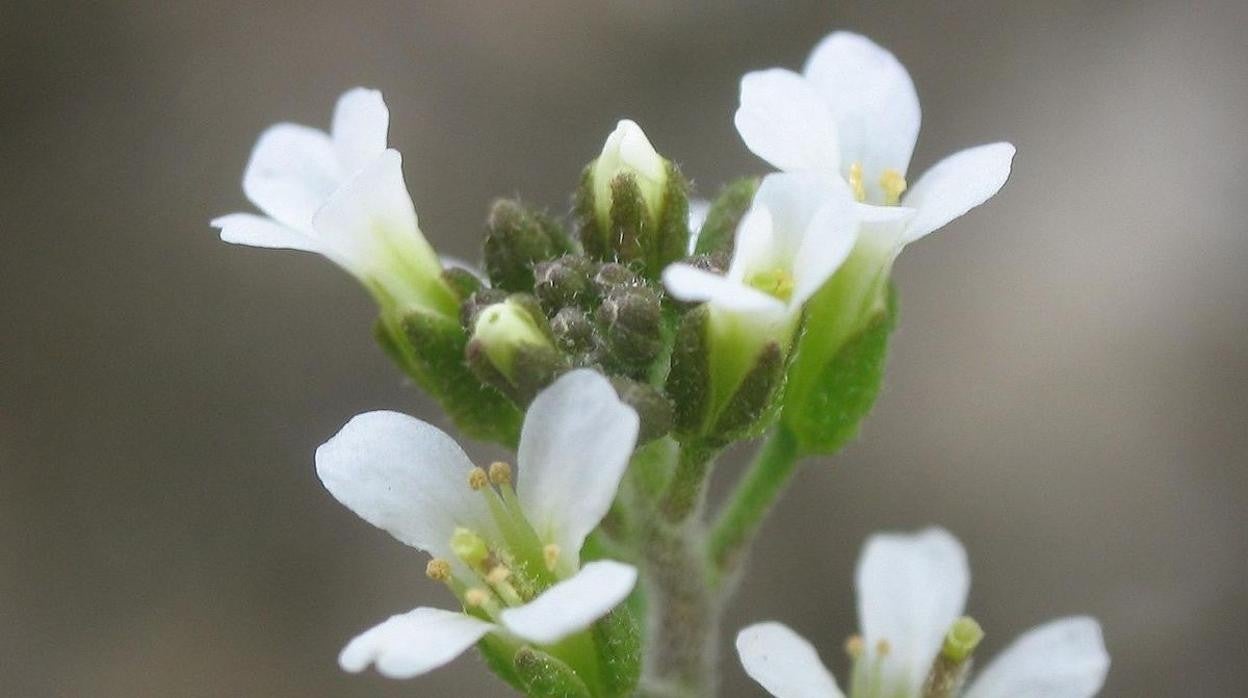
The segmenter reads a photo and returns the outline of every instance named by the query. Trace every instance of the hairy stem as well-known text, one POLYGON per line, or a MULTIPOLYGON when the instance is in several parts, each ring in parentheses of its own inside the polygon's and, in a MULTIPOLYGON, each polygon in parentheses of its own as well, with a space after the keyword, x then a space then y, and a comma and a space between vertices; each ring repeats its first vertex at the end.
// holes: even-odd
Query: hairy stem
POLYGON ((699 509, 704 498, 706 483, 716 451, 702 444, 692 443, 682 445, 680 456, 660 508, 663 514, 670 523, 677 524, 683 522, 699 509))
POLYGON ((799 459, 797 440, 781 422, 760 450, 753 464, 735 487, 712 528, 708 545, 708 557, 720 577, 732 571, 739 563, 765 517, 791 478, 799 459))

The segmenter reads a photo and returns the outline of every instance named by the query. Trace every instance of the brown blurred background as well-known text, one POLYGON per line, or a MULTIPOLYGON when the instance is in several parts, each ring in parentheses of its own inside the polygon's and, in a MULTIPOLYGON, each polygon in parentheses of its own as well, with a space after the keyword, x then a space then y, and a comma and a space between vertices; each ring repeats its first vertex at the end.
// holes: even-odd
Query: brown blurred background
MULTIPOLYGON (((489 198, 514 192, 557 210, 619 116, 634 118, 709 193, 730 177, 766 169, 740 145, 731 123, 739 75, 752 68, 799 65, 822 34, 841 27, 863 31, 894 51, 913 73, 925 113, 914 173, 959 147, 1006 138, 1019 146, 1013 179, 992 203, 907 251, 896 270, 904 311, 885 391, 861 439, 837 458, 808 465, 773 520, 731 614, 730 628, 772 617, 801 629, 844 676, 840 644, 855 627, 851 569, 865 535, 874 530, 943 523, 967 543, 975 573, 970 610, 989 629, 985 658, 1032 623, 1083 611, 1102 619, 1113 658, 1107 696, 1233 696, 1247 691, 1248 380, 1248 166, 1248 5, 1242 2, 780 3, 514 2, 3 2, 0 24, 0 696, 505 696, 472 656, 426 678, 404 683, 340 673, 334 655, 349 636, 387 614, 449 598, 423 578, 424 558, 356 519, 324 493, 312 469, 312 450, 357 411, 391 407, 443 422, 431 403, 406 386, 370 339, 371 301, 350 278, 314 256, 227 247, 206 224, 213 215, 246 209, 240 174, 257 133, 279 119, 326 127, 336 95, 357 83, 382 88, 393 112, 392 130, 425 231, 444 253, 474 258, 489 198)), ((728 656, 725 696, 758 695, 728 656)))

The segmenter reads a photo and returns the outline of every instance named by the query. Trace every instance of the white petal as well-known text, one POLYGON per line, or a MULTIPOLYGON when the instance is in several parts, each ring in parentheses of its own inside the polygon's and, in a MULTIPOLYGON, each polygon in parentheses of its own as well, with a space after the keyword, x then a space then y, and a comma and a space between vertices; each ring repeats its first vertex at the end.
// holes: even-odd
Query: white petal
POLYGON ((618 142, 620 163, 625 167, 636 171, 650 180, 659 180, 665 178, 666 166, 664 161, 654 148, 642 129, 635 122, 626 119, 618 122, 617 132, 620 136, 618 142))
POLYGON ((313 218, 313 228, 326 245, 340 255, 340 263, 358 276, 367 276, 396 267, 407 273, 430 278, 438 276, 442 270, 436 255, 419 230, 416 213, 404 182, 399 152, 391 149, 383 152, 334 193, 313 218))
POLYGON ((484 635, 496 627, 491 623, 457 612, 421 607, 407 613, 393 616, 351 640, 339 654, 339 664, 344 670, 355 673, 361 672, 370 664, 375 664, 380 673, 390 678, 401 679, 412 678, 449 663, 478 641, 484 635))
POLYGON ((965 698, 1090 698, 1097 694, 1103 684, 1110 663, 1099 625, 1094 619, 1086 617, 1072 617, 1054 621, 1032 629, 1017 639, 999 656, 992 661, 972 684, 966 694, 965 698))
POLYGON ((734 312, 784 312, 786 307, 783 302, 763 292, 721 275, 680 263, 674 263, 665 268, 663 275, 663 283, 673 297, 686 302, 708 302, 717 307, 734 312))
POLYGON ((920 108, 914 86, 904 66, 889 52, 862 36, 847 32, 835 32, 820 42, 813 51, 802 72, 829 106, 836 122, 840 143, 842 168, 848 168, 853 162, 861 162, 865 173, 874 177, 888 167, 905 174, 920 130, 920 108))
MULTIPOLYGON (((836 177, 806 172, 802 173, 773 173, 764 177, 752 203, 751 212, 761 208, 769 214, 770 244, 774 259, 788 267, 792 265, 815 214, 835 195, 842 192, 848 200, 848 188, 836 177)), ((740 227, 745 229, 749 217, 748 213, 740 227)), ((738 230, 738 244, 743 233, 738 230)))
POLYGON ((737 652, 746 673, 776 698, 843 698, 834 678, 821 662, 815 649, 809 642, 783 624, 774 621, 749 626, 740 632, 736 639, 737 652))
POLYGON ((483 495, 468 486, 468 474, 473 465, 461 448, 448 436, 433 426, 412 417, 395 412, 377 411, 355 416, 332 438, 316 450, 317 474, 332 495, 366 521, 385 530, 402 542, 440 557, 450 558, 449 542, 455 526, 466 526, 488 537, 496 537, 496 532, 483 495))
POLYGON ((923 174, 905 195, 903 204, 918 211, 909 223, 905 238, 906 243, 916 240, 954 220, 995 195, 1008 179, 1015 150, 1011 144, 1002 142, 966 149, 943 159, 923 174))
POLYGON ((859 619, 868 650, 872 654, 879 641, 886 641, 891 649, 883 666, 888 685, 905 687, 906 695, 916 695, 938 652, 947 631, 963 610, 969 587, 970 575, 964 549, 954 537, 943 529, 931 528, 916 534, 876 534, 868 540, 857 567, 856 577, 859 619))
POLYGON ((503 625, 512 633, 524 639, 543 645, 553 644, 570 635, 585 629, 609 612, 630 594, 637 580, 637 570, 630 565, 610 560, 599 560, 587 564, 574 576, 556 584, 525 605, 504 610, 500 617, 503 625))
POLYGON ((380 91, 363 88, 354 88, 341 96, 336 106, 331 129, 333 145, 344 175, 353 174, 382 153, 386 148, 389 113, 380 91))
POLYGON ((698 239, 701 229, 705 222, 711 207, 711 202, 705 199, 697 198, 691 198, 688 203, 688 217, 687 224, 691 233, 688 246, 687 252, 692 255, 696 248, 698 239))
POLYGON ((247 213, 235 213, 219 217, 211 221, 212 226, 220 229, 220 238, 225 242, 256 247, 300 250, 314 252, 320 252, 320 245, 314 237, 308 234, 283 225, 269 218, 247 213))
POLYGON ((790 303, 793 307, 800 307, 824 284, 841 265, 852 251, 857 238, 858 225, 857 208, 854 201, 847 196, 835 196, 828 199, 813 217, 808 226, 794 263, 794 288, 790 303))
POLYGON ((814 170, 830 173, 837 173, 841 164, 837 130, 833 115, 822 98, 802 76, 784 69, 772 69, 748 73, 741 79, 739 107, 733 120, 746 146, 759 157, 781 170, 788 171, 814 170))
POLYGON ((440 257, 443 265, 448 268, 461 269, 471 274, 483 283, 488 284, 488 277, 479 265, 462 258, 448 255, 441 255, 440 257))
POLYGON ((298 230, 310 231, 313 216, 340 184, 342 176, 329 136, 322 131, 294 124, 278 124, 267 129, 257 141, 244 174, 243 187, 245 195, 260 209, 279 222, 298 230))
POLYGON ((517 455, 519 470, 517 495, 526 516, 544 543, 554 543, 561 549, 560 561, 565 569, 575 569, 583 540, 599 523, 610 507, 636 444, 639 422, 636 412, 620 400, 608 380, 592 370, 580 369, 565 374, 538 395, 528 409, 522 428, 517 455))

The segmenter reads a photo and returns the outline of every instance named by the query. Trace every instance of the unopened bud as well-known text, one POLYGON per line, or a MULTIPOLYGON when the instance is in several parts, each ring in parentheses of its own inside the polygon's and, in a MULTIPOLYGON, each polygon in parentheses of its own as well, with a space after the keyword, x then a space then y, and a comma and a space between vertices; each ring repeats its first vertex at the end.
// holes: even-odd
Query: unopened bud
POLYGON ((480 290, 483 285, 481 279, 472 272, 462 267, 448 267, 443 270, 442 276, 443 280, 461 303, 466 300, 474 293, 480 290))
POLYGON ((599 342, 594 325, 587 312, 576 308, 566 307, 559 311, 550 321, 551 330, 559 349, 568 354, 576 356, 593 354, 598 348, 599 342))
POLYGON ((612 377, 611 382, 621 401, 633 408, 638 414, 640 425, 638 444, 644 444, 672 431, 673 411, 671 401, 656 388, 647 383, 620 377, 612 377))
POLYGON ((646 367, 659 355, 663 347, 661 302, 657 293, 647 285, 628 288, 618 288, 610 293, 603 301, 597 312, 597 320, 603 327, 612 362, 622 371, 633 377, 643 377, 646 367))
POLYGON ((486 307, 478 313, 472 336, 466 347, 465 356, 469 366, 480 380, 500 390, 519 406, 525 406, 565 368, 566 361, 555 345, 548 325, 534 298, 516 293, 503 302, 486 307))
POLYGON ((576 306, 587 307, 598 297, 591 281, 597 266, 587 258, 574 255, 566 255, 557 259, 538 263, 534 268, 535 281, 534 293, 548 312, 553 312, 561 308, 576 306))
POLYGON ((667 175, 666 161, 659 155, 639 126, 631 120, 621 120, 614 131, 608 136, 600 155, 591 166, 595 216, 600 227, 604 230, 610 229, 613 200, 612 185, 621 175, 633 179, 648 215, 653 220, 658 217, 667 175))
POLYGON ((486 308, 506 300, 510 294, 500 289, 483 288, 470 295, 460 306, 460 322, 465 331, 471 333, 477 321, 480 312, 486 308))
POLYGON ((485 271, 496 287, 514 291, 523 291, 533 288, 533 268, 536 263, 554 258, 569 251, 571 246, 566 234, 550 217, 529 210, 518 201, 503 199, 493 203, 487 223, 487 233, 484 244, 485 271))
POLYGON ((536 318, 521 304, 512 299, 486 307, 479 312, 474 326, 471 342, 480 345, 495 368, 512 382, 516 382, 515 367, 517 354, 528 347, 554 349, 550 339, 543 331, 536 318))
POLYGON ((600 296, 605 296, 617 288, 633 287, 642 284, 640 277, 625 265, 618 263, 608 263, 601 266, 593 279, 594 287, 600 296))

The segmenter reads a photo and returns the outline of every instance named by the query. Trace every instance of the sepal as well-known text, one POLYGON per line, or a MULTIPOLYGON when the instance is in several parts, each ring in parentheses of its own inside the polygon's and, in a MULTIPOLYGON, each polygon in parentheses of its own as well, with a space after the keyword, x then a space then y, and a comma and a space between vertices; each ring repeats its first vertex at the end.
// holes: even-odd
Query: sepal
POLYGON ((518 201, 501 198, 493 204, 487 222, 487 232, 484 244, 484 264, 486 272, 494 287, 512 291, 528 291, 534 287, 534 267, 537 263, 555 258, 572 251, 572 244, 568 236, 554 220, 544 214, 532 211, 518 201))
POLYGON ((678 435, 685 437, 699 435, 706 422, 712 399, 709 342, 710 309, 705 305, 698 305, 684 314, 677 329, 673 345, 670 370, 666 382, 666 391, 672 400, 674 409, 674 427, 678 435))
POLYGON ((640 679, 642 664, 642 646, 641 627, 629 604, 625 603, 618 606, 610 613, 591 627, 601 673, 606 696, 631 696, 640 679))
POLYGON ((761 180, 757 178, 742 178, 725 185, 709 209, 706 219, 697 235, 695 253, 701 255, 720 255, 725 258, 730 258, 733 252, 735 233, 742 218, 749 209, 761 180))
POLYGON ((650 286, 639 285, 631 287, 618 287, 609 292, 596 312, 596 318, 602 328, 608 352, 608 364, 611 369, 633 378, 644 378, 650 366, 663 350, 664 346, 662 305, 659 296, 650 286))
POLYGON ((554 343, 554 336, 535 298, 523 294, 513 294, 504 301, 487 306, 476 312, 472 335, 466 346, 465 355, 468 365, 481 381, 493 386, 508 396, 517 406, 527 406, 541 389, 550 384, 566 367, 566 362, 554 343))
POLYGON ((527 695, 533 698, 593 698, 593 694, 574 670, 562 661, 542 651, 527 646, 519 649, 513 657, 513 665, 516 674, 525 688, 527 695))

